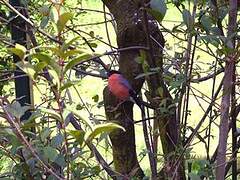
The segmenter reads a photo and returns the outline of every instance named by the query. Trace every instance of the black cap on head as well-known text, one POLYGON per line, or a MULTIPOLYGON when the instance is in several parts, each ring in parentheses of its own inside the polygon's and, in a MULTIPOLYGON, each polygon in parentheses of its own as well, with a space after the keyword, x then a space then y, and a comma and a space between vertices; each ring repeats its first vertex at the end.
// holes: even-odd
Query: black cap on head
POLYGON ((121 74, 121 72, 116 70, 109 70, 111 71, 107 72, 107 76, 109 77, 113 74, 121 74))

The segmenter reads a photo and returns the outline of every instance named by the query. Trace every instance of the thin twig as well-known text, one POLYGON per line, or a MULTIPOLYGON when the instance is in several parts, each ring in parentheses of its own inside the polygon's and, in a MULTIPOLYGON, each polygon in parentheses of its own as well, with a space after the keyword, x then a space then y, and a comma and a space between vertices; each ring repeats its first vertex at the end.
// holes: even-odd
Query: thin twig
POLYGON ((205 112, 205 113, 200 120, 197 125, 194 129, 194 130, 191 134, 187 139, 185 143, 184 142, 184 147, 180 155, 174 164, 173 168, 174 167, 179 166, 177 165, 181 162, 180 161, 188 147, 189 147, 197 132, 200 128, 202 124, 205 120, 208 115, 208 114, 212 108, 222 87, 223 80, 222 80, 211 102, 205 112))

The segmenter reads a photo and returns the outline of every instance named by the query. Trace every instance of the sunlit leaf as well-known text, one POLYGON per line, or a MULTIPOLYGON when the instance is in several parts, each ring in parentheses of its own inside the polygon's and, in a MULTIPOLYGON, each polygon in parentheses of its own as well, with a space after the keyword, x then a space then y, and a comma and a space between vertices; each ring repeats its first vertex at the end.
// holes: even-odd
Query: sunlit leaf
POLYGON ((28 75, 33 79, 34 79, 34 76, 36 72, 33 65, 32 65, 28 62, 20 61, 16 63, 15 62, 16 66, 17 66, 28 75))
POLYGON ((67 43, 63 43, 63 45, 61 47, 62 51, 64 51, 68 49, 69 47, 70 46, 81 37, 78 36, 76 37, 75 37, 68 42, 67 43))
POLYGON ((93 131, 86 137, 86 141, 92 141, 92 139, 93 139, 97 136, 102 133, 109 133, 117 129, 120 129, 124 131, 126 130, 121 126, 117 124, 113 123, 107 123, 105 124, 97 125, 95 126, 93 131))
POLYGON ((47 49, 51 50, 55 55, 56 55, 62 58, 64 57, 64 53, 61 48, 57 47, 51 47, 47 49))
POLYGON ((27 50, 26 49, 23 45, 17 43, 15 46, 16 49, 18 49, 22 50, 22 52, 26 53, 27 50))
POLYGON ((57 62, 48 55, 43 53, 36 53, 32 55, 33 58, 37 58, 40 62, 44 62, 52 68, 58 75, 59 76, 61 71, 60 68, 60 67, 57 62))
POLYGON ((76 50, 72 50, 66 51, 63 55, 63 59, 65 59, 71 56, 78 55, 78 54, 82 54, 83 52, 79 50, 74 49, 76 50))
POLYGON ((78 64, 82 61, 90 58, 91 57, 92 57, 90 54, 84 53, 79 56, 80 57, 75 58, 67 63, 67 64, 64 69, 64 74, 70 69, 74 67, 74 66, 78 64))
POLYGON ((71 19, 72 19, 73 15, 73 14, 69 12, 64 12, 66 13, 61 14, 57 22, 58 33, 59 32, 61 32, 64 28, 65 27, 67 22, 71 19))
POLYGON ((24 59, 26 52, 26 48, 23 46, 19 44, 17 44, 16 43, 15 48, 8 48, 8 50, 12 53, 16 55, 22 60, 24 59))
POLYGON ((81 147, 84 141, 85 132, 81 130, 72 130, 68 132, 70 133, 69 134, 73 136, 79 144, 81 147))
POLYGON ((61 118, 59 114, 55 111, 51 109, 44 108, 40 108, 40 111, 43 113, 45 113, 54 118, 58 120, 62 119, 61 118))
POLYGON ((50 70, 52 69, 48 70, 49 73, 53 79, 53 84, 57 86, 57 89, 61 88, 60 87, 60 81, 59 76, 55 70, 50 70))
POLYGON ((34 65, 34 69, 36 73, 38 73, 44 69, 48 64, 45 62, 38 62, 38 63, 34 65))
POLYGON ((53 8, 50 9, 50 15, 49 16, 51 20, 55 23, 58 21, 58 13, 57 9, 53 7, 53 8))
POLYGON ((37 53, 30 55, 33 57, 31 58, 36 58, 37 59, 41 62, 46 62, 48 65, 52 60, 52 59, 49 55, 42 53, 37 53))

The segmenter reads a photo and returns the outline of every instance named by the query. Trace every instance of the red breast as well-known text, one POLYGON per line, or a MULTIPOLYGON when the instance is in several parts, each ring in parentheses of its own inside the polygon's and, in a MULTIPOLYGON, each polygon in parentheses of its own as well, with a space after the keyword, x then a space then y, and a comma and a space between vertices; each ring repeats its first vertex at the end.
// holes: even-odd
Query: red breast
POLYGON ((126 86, 125 87, 123 83, 121 83, 121 75, 119 74, 115 74, 111 75, 108 79, 108 85, 109 89, 113 95, 115 95, 118 99, 123 100, 124 100, 128 99, 130 95, 129 94, 129 90, 126 86))

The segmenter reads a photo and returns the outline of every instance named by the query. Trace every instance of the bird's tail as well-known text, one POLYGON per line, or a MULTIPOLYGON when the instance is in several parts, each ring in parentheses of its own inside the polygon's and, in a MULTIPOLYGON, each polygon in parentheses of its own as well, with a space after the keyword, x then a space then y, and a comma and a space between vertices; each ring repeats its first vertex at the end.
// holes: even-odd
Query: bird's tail
POLYGON ((132 92, 131 94, 130 92, 130 95, 138 106, 139 106, 140 109, 143 117, 145 117, 145 113, 144 106, 141 99, 138 97, 136 93, 132 92))

